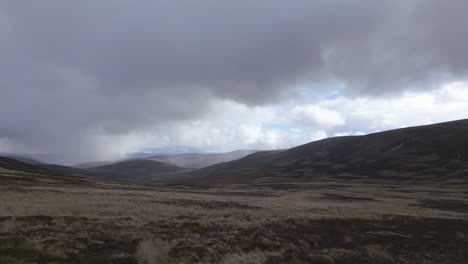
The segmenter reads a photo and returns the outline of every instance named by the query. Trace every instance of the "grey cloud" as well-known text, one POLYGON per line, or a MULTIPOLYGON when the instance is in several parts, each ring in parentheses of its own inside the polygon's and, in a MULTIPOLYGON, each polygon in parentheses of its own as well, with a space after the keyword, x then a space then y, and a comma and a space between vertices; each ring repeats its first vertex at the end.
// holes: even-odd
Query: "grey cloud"
POLYGON ((70 160, 89 154, 96 149, 94 140, 89 139, 89 131, 100 129, 112 134, 122 134, 155 126, 171 120, 189 120, 205 112, 214 96, 253 105, 279 101, 295 84, 310 83, 326 80, 336 80, 344 82, 352 93, 380 95, 392 90, 399 91, 419 86, 426 87, 444 78, 458 79, 466 77, 468 66, 466 50, 468 43, 467 19, 468 2, 461 0, 410 0, 406 1, 374 0, 333 1, 325 0, 257 0, 221 1, 217 0, 103 1, 63 1, 59 0, 27 1, 4 0, 0 5, 0 90, 0 137, 70 156, 70 160))

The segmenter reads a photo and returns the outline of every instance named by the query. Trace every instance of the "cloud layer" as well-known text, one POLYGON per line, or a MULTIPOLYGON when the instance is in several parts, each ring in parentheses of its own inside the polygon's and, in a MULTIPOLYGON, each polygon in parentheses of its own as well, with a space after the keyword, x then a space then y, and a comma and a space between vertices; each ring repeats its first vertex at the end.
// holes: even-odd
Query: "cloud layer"
MULTIPOLYGON (((8 0, 0 2, 0 147, 16 151, 60 153, 64 162, 93 159, 128 149, 121 139, 129 137, 141 142, 144 134, 190 135, 193 122, 215 118, 221 101, 249 108, 288 105, 300 96, 296 87, 308 87, 312 96, 329 92, 330 83, 340 83, 345 87, 339 94, 350 101, 369 96, 367 104, 409 92, 429 92, 446 83, 466 79, 468 71, 467 48, 468 1, 459 0, 419 0, 397 1, 354 0, 350 1, 328 0, 248 0, 232 1, 146 0, 70 1, 50 0, 27 2, 8 0)), ((339 114, 339 105, 327 106, 305 104, 295 106, 288 116, 280 115, 291 126, 306 125, 310 130, 304 138, 315 138, 335 126, 350 125, 351 118, 339 114)), ((228 125, 214 122, 220 131, 235 129, 239 135, 219 144, 225 146, 260 136, 264 142, 279 141, 298 142, 295 128, 282 129, 280 135, 254 130, 260 126, 240 121, 228 125)), ((218 136, 209 134, 207 141, 218 136)), ((268 146, 289 145, 285 142, 268 146)))

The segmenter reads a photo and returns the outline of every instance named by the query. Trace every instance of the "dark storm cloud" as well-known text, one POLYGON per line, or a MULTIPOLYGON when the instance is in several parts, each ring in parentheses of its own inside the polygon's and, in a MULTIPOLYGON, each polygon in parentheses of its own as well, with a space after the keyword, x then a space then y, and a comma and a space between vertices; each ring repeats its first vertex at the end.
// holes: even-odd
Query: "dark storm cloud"
POLYGON ((373 0, 334 1, 326 0, 299 0, 295 1, 255 0, 221 1, 217 0, 103 1, 86 0, 76 1, 49 0, 29 1, 4 0, 0 4, 0 106, 0 137, 42 149, 81 156, 96 144, 88 136, 97 130, 113 134, 121 134, 154 126, 166 121, 191 119, 206 110, 214 97, 226 98, 253 105, 275 101, 288 92, 288 88, 297 84, 328 80, 337 80, 346 83, 351 91, 358 94, 384 94, 390 90, 403 90, 412 87, 426 87, 444 78, 464 78, 468 71, 467 48, 468 44, 467 16, 468 2, 464 0, 411 0, 407 1, 373 0))

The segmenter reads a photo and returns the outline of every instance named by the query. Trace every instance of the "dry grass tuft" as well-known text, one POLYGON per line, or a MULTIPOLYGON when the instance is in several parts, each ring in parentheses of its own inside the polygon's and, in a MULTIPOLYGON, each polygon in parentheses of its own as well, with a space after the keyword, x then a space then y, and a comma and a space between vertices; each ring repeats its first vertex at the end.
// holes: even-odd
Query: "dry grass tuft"
POLYGON ((272 254, 271 253, 258 250, 254 250, 247 253, 230 254, 225 256, 220 263, 221 264, 262 264, 267 262, 268 256, 272 254))
POLYGON ((175 263, 173 259, 169 255, 170 249, 176 244, 172 241, 168 241, 155 238, 147 239, 140 242, 136 252, 136 257, 139 264, 168 264, 175 263))

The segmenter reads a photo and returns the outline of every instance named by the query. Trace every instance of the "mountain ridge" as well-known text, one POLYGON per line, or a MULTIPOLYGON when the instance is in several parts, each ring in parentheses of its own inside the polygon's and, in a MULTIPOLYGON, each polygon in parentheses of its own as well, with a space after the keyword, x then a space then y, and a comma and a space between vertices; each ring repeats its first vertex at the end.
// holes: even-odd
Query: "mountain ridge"
POLYGON ((428 125, 396 129, 359 136, 349 136, 329 138, 312 142, 283 151, 270 153, 259 153, 247 156, 236 161, 219 164, 191 172, 189 177, 203 179, 222 181, 223 177, 244 180, 251 178, 263 177, 267 175, 281 177, 302 177, 306 178, 326 175, 339 178, 358 179, 413 179, 441 177, 448 175, 466 173, 468 166, 468 119, 460 120, 428 125))
POLYGON ((125 180, 140 181, 156 179, 163 174, 172 173, 180 171, 187 170, 186 169, 167 163, 159 161, 147 159, 134 159, 110 164, 87 169, 91 174, 99 177, 104 179, 121 180, 125 180))
POLYGON ((238 159, 250 154, 260 151, 258 150, 250 150, 248 149, 244 150, 240 149, 242 150, 237 150, 228 152, 210 153, 190 153, 168 154, 161 154, 155 155, 139 158, 127 158, 115 160, 101 161, 94 161, 82 163, 72 166, 83 169, 87 169, 107 165, 124 161, 139 160, 154 160, 163 162, 175 165, 184 168, 200 168, 210 166, 218 163, 230 161, 238 159))
POLYGON ((201 168, 213 165, 218 163, 232 161, 246 156, 259 151, 260 150, 237 150, 233 151, 220 153, 187 153, 164 155, 158 155, 147 157, 146 159, 156 160, 173 164, 181 167, 188 168, 201 168))

